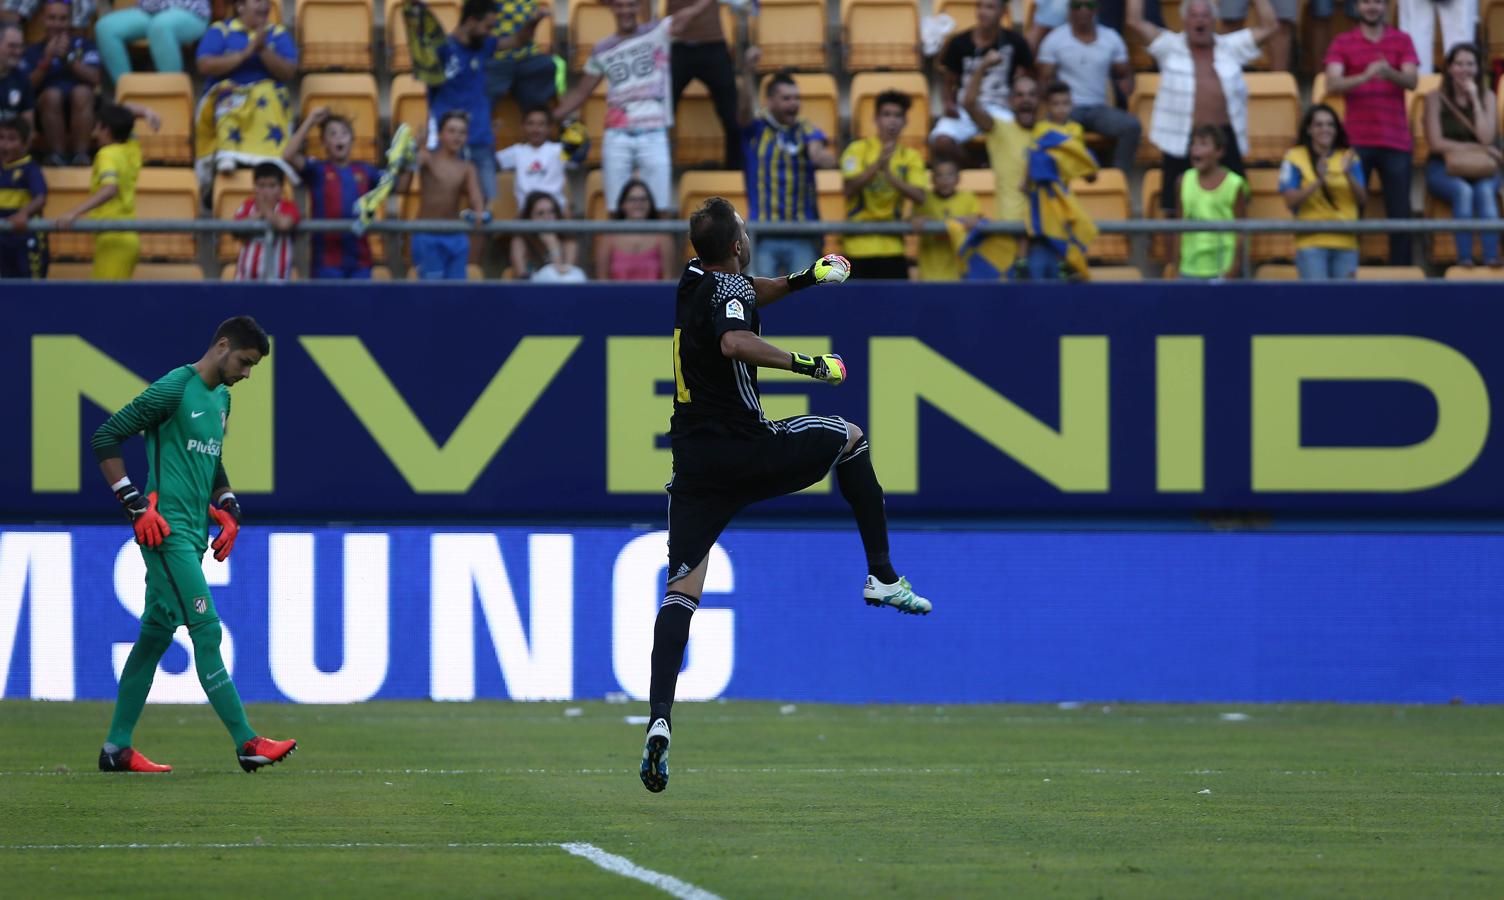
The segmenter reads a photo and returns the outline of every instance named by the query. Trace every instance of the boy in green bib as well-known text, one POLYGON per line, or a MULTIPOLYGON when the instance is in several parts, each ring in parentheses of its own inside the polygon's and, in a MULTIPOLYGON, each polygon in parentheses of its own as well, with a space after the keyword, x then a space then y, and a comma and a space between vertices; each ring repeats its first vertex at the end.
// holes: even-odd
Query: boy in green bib
MULTIPOLYGON (((1189 153, 1191 168, 1184 173, 1179 188, 1178 217, 1187 221, 1229 221, 1246 217, 1250 189, 1245 179, 1222 165, 1225 137, 1222 129, 1215 126, 1203 125, 1193 129, 1189 153)), ((1181 278, 1210 279, 1232 277, 1241 261, 1243 236, 1232 232, 1187 232, 1179 235, 1178 251, 1171 256, 1178 261, 1178 273, 1181 278)))

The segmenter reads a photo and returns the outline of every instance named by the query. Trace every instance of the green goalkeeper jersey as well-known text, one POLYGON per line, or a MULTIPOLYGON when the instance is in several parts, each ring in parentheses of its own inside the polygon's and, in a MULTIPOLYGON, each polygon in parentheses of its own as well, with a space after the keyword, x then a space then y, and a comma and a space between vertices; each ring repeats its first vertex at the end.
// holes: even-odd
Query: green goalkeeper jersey
POLYGON ((230 398, 227 386, 207 387, 193 365, 184 365, 163 376, 110 418, 94 433, 91 444, 98 460, 120 457, 120 444, 134 434, 145 434, 149 472, 144 493, 158 492, 158 510, 172 529, 168 540, 187 540, 201 552, 207 544, 208 508, 214 491, 229 484, 222 465, 223 438, 230 410, 230 398))

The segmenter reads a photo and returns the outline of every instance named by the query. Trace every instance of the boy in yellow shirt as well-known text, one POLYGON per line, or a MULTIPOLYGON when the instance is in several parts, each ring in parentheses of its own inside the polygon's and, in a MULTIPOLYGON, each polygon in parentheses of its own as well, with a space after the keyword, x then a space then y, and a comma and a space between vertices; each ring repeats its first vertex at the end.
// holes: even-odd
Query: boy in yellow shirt
POLYGON ((1047 130, 1059 131, 1076 140, 1084 140, 1084 130, 1081 124, 1071 119, 1073 103, 1070 87, 1065 82, 1055 81, 1048 84, 1044 93, 1045 118, 1036 124, 1033 134, 1037 137, 1047 130))
MULTIPOLYGON (((58 217, 57 226, 66 230, 80 216, 106 220, 130 220, 135 218, 135 190, 142 163, 141 148, 132 135, 135 118, 145 118, 154 131, 160 128, 160 120, 154 111, 133 103, 117 104, 106 103, 99 111, 93 135, 100 148, 94 158, 90 184, 91 195, 76 208, 58 217)), ((129 280, 133 274, 140 252, 139 235, 135 232, 100 232, 96 234, 92 276, 93 280, 129 280)))
MULTIPOLYGON (((902 220, 905 200, 916 205, 924 203, 928 180, 923 158, 917 150, 897 143, 913 100, 907 95, 891 89, 880 94, 875 102, 876 134, 853 142, 842 154, 840 161, 848 222, 893 222, 902 220)), ((904 241, 900 235, 851 235, 843 239, 843 253, 852 263, 851 276, 860 279, 908 279, 908 263, 904 253, 904 241)))
MULTIPOLYGON (((958 190, 960 171, 953 159, 937 160, 931 168, 932 188, 916 211, 915 226, 934 221, 958 220, 969 230, 977 225, 981 217, 979 200, 972 191, 958 190)), ((918 263, 920 281, 953 281, 963 279, 958 251, 948 234, 923 234, 920 239, 918 263)))

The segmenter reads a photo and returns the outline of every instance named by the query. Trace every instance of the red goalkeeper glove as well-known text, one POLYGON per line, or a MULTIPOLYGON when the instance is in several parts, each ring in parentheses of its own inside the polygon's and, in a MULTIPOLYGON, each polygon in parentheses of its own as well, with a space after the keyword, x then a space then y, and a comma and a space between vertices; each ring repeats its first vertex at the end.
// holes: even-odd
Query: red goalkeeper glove
POLYGON ((233 494, 228 492, 221 496, 218 506, 211 505, 209 509, 210 515, 219 524, 221 531, 211 544, 216 561, 224 562, 231 552, 238 534, 241 511, 238 501, 233 494))
POLYGON ((171 532, 170 526, 157 510, 158 493, 153 492, 143 497, 134 485, 126 483, 115 492, 132 526, 138 543, 144 546, 153 548, 158 547, 171 532))

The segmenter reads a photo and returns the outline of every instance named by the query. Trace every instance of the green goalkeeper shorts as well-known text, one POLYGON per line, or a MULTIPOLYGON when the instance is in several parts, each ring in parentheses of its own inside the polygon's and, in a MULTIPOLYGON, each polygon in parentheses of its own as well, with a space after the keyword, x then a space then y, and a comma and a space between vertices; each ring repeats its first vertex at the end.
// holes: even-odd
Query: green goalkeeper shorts
POLYGON ((190 545, 175 542, 169 537, 159 548, 141 548, 146 564, 146 598, 142 622, 154 624, 170 631, 184 625, 190 627, 218 619, 213 599, 203 574, 201 562, 205 551, 190 545))

